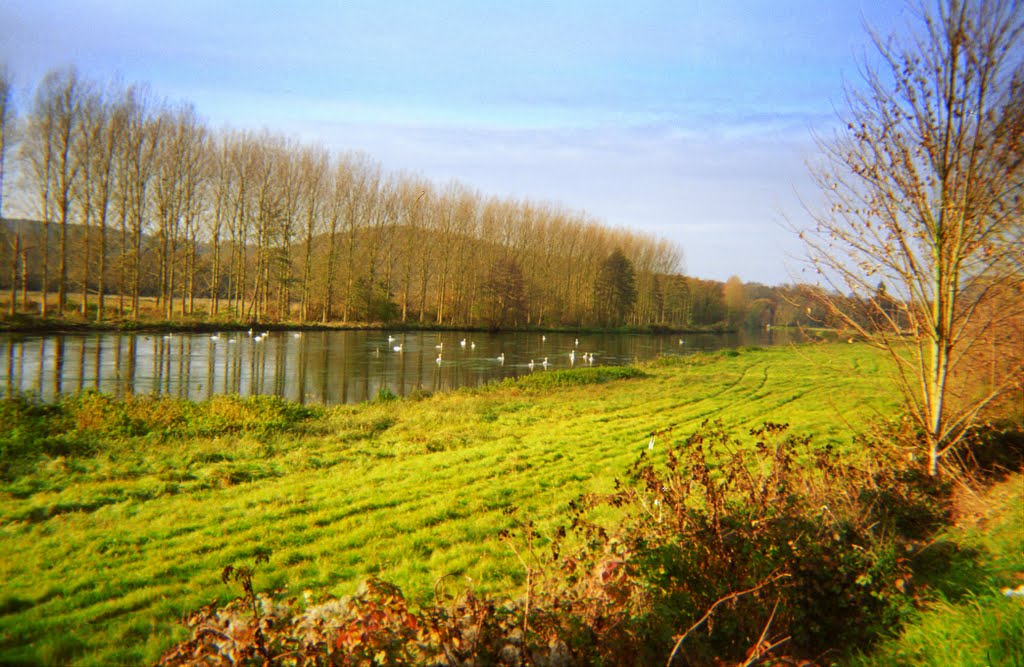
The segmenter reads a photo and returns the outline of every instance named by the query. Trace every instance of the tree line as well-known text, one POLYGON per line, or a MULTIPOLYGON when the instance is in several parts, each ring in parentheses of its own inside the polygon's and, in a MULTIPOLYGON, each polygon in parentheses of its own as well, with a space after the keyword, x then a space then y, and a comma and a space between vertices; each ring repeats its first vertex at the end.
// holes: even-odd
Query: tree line
POLYGON ((485 196, 458 181, 439 186, 415 175, 387 173, 366 154, 331 151, 267 131, 210 130, 189 104, 170 104, 142 86, 117 86, 90 81, 71 68, 51 71, 40 81, 24 118, 13 110, 10 75, 5 68, 0 79, 2 130, 0 192, 11 191, 28 221, 5 221, 1 279, 14 309, 17 289, 57 294, 55 307, 42 297, 38 310, 63 315, 72 307, 94 319, 212 315, 248 320, 349 321, 412 321, 442 325, 533 326, 658 323, 671 316, 666 307, 682 267, 682 250, 666 240, 624 229, 612 229, 584 214, 546 203, 485 196), (611 319, 600 296, 609 292, 601 279, 621 281, 612 291, 624 298, 611 319), (608 272, 601 267, 625 257, 629 271, 608 272), (146 313, 143 297, 155 298, 156 313, 146 313))
POLYGON ((419 176, 386 172, 369 155, 332 151, 267 131, 210 130, 189 104, 172 104, 139 85, 121 86, 88 80, 71 68, 52 70, 38 83, 30 107, 20 116, 13 106, 13 76, 3 67, 0 74, 0 283, 9 315, 19 310, 103 319, 214 317, 243 321, 390 322, 502 328, 532 326, 611 326, 722 327, 819 324, 805 289, 705 280, 682 275, 682 249, 671 242, 630 230, 610 228, 589 216, 548 203, 487 196, 457 181, 439 186, 419 176), (26 218, 3 218, 10 192, 26 218))
POLYGON ((487 196, 457 181, 440 186, 416 175, 387 173, 367 154, 334 152, 267 131, 210 130, 189 104, 171 104, 140 85, 121 86, 88 80, 70 67, 49 72, 38 84, 30 106, 22 116, 13 108, 13 77, 0 67, 0 284, 9 314, 21 311, 105 319, 212 317, 242 321, 379 322, 502 328, 533 326, 662 326, 675 328, 797 326, 833 326, 841 321, 820 305, 820 289, 805 285, 767 286, 733 277, 724 283, 682 275, 682 249, 666 240, 628 230, 610 228, 586 215, 548 203, 487 196), (11 193, 26 219, 3 218, 11 193))

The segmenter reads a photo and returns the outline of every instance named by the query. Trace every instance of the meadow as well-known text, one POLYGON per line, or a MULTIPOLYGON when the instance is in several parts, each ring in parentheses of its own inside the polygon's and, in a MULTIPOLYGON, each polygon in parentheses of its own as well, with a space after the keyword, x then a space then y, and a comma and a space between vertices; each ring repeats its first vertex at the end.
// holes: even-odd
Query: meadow
POLYGON ((413 599, 429 597, 438 579, 448 575, 486 592, 514 595, 523 582, 523 568, 497 534, 512 521, 503 510, 514 505, 544 533, 561 524, 567 503, 582 492, 607 491, 654 438, 654 457, 666 442, 681 442, 705 420, 718 420, 739 434, 767 420, 782 422, 855 460, 854 436, 898 414, 899 402, 888 381, 889 363, 877 352, 863 345, 825 344, 790 348, 740 350, 663 359, 635 368, 598 368, 546 373, 482 388, 399 399, 385 394, 367 403, 323 409, 266 398, 219 397, 199 404, 143 396, 123 402, 88 393, 48 407, 26 399, 7 401, 2 408, 4 464, 0 501, 0 575, 4 582, 0 611, 0 663, 138 664, 154 662, 168 646, 186 635, 179 620, 198 606, 238 595, 220 580, 221 568, 269 553, 271 561, 259 570, 254 584, 262 590, 284 588, 296 595, 307 589, 345 596, 368 574, 396 583, 413 599))

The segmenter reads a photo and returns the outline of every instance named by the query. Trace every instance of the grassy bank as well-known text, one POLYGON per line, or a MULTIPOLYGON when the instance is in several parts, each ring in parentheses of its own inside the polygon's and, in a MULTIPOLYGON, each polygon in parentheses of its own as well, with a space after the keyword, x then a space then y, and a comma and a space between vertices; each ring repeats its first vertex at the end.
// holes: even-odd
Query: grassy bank
POLYGON ((484 590, 513 592, 522 582, 522 568, 496 534, 511 521, 501 510, 515 504, 544 531, 559 523, 568 501, 583 491, 607 491, 658 431, 662 440, 681 441, 705 419, 719 419, 738 432, 770 419, 815 436, 815 446, 830 445, 856 458, 853 436, 870 422, 896 414, 884 359, 864 346, 843 344, 787 349, 754 350, 668 359, 642 367, 642 373, 589 369, 414 400, 308 409, 274 400, 219 399, 196 405, 161 399, 114 402, 98 396, 78 397, 53 408, 9 401, 5 406, 5 461, 11 460, 0 498, 0 547, 5 555, 0 572, 5 582, 0 620, 0 662, 138 663, 151 661, 184 633, 176 621, 197 606, 235 594, 220 582, 220 568, 272 551, 272 566, 260 569, 258 588, 320 589, 342 596, 369 574, 382 575, 415 597, 427 597, 440 576, 451 574, 484 590))
POLYGON ((931 592, 930 599, 914 611, 901 629, 868 651, 852 656, 850 667, 982 667, 1002 665, 1017 667, 1024 664, 1024 588, 1019 588, 1024 582, 1024 473, 1018 472, 981 489, 959 488, 954 505, 954 523, 939 534, 928 546, 934 553, 921 552, 944 566, 943 577, 930 578, 926 568, 922 575, 931 592))
MULTIPOLYGON (((209 299, 198 299, 194 313, 167 318, 153 297, 143 297, 139 318, 135 319, 108 306, 103 319, 98 321, 95 304, 91 304, 88 315, 82 316, 78 304, 72 299, 62 316, 56 315, 56 294, 49 298, 52 309, 47 317, 43 317, 35 310, 28 312, 21 309, 10 315, 7 305, 0 300, 0 331, 27 333, 82 331, 150 331, 197 332, 231 330, 244 330, 257 325, 262 329, 285 330, 361 330, 368 329, 400 331, 493 331, 489 327, 460 325, 417 320, 381 322, 339 321, 300 321, 300 314, 296 308, 287 316, 268 321, 258 322, 224 311, 214 317, 209 299)), ((688 334, 715 334, 734 333, 737 329, 722 323, 703 326, 680 327, 660 325, 626 326, 607 328, 592 326, 559 326, 529 325, 519 330, 555 333, 688 334)), ((42 296, 36 292, 32 302, 38 302, 42 296)))

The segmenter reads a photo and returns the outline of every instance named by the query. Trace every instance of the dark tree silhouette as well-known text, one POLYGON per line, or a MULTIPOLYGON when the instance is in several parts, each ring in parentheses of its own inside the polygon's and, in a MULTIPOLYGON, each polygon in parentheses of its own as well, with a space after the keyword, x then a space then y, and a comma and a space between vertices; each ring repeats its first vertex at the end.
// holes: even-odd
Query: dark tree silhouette
POLYGON ((521 324, 524 319, 526 310, 525 281, 521 267, 514 259, 506 258, 497 261, 490 269, 484 287, 486 321, 491 329, 500 329, 521 324))
POLYGON ((595 284, 594 297, 594 308, 595 318, 598 323, 605 326, 614 326, 624 324, 632 310, 636 300, 636 285, 635 274, 632 262, 627 258, 621 249, 616 248, 602 264, 595 284))

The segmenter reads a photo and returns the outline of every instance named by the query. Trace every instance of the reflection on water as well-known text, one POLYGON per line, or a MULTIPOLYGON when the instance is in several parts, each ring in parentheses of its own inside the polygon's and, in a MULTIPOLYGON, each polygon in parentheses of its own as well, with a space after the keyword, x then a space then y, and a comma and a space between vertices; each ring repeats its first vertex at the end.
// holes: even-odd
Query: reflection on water
POLYGON ((624 364, 668 354, 681 354, 747 345, 768 345, 790 343, 790 334, 783 330, 717 335, 569 334, 450 332, 314 331, 298 332, 225 332, 218 334, 110 334, 0 335, 0 357, 3 393, 30 392, 49 400, 60 393, 95 390, 119 396, 130 394, 166 394, 198 401, 216 394, 279 395, 295 401, 330 404, 359 402, 375 397, 383 388, 403 396, 415 390, 443 391, 509 377, 580 366, 624 364), (593 362, 586 361, 584 354, 593 354, 593 362))

